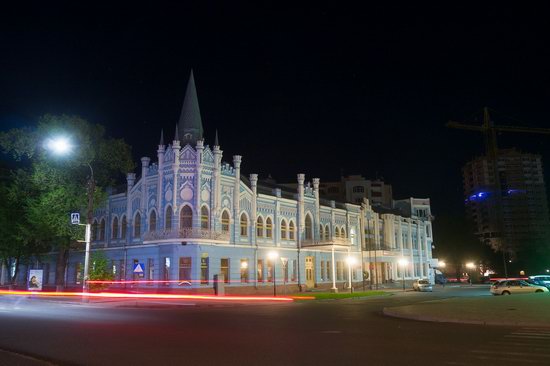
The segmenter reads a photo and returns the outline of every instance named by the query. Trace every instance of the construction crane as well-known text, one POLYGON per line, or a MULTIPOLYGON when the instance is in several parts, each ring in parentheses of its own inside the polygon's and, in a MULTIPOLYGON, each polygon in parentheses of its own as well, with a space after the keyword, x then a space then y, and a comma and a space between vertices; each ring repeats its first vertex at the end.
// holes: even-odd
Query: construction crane
POLYGON ((501 185, 498 172, 498 155, 497 132, 545 134, 550 135, 550 129, 544 128, 538 128, 514 126, 503 126, 495 125, 491 119, 489 114, 489 110, 486 106, 483 110, 483 121, 481 125, 472 125, 454 121, 450 121, 445 125, 450 128, 474 131, 483 133, 485 138, 485 147, 487 157, 493 172, 494 180, 494 199, 497 218, 497 227, 500 238, 500 250, 502 251, 505 276, 508 277, 505 253, 508 248, 504 245, 502 235, 502 225, 503 225, 501 205, 502 198, 501 185))

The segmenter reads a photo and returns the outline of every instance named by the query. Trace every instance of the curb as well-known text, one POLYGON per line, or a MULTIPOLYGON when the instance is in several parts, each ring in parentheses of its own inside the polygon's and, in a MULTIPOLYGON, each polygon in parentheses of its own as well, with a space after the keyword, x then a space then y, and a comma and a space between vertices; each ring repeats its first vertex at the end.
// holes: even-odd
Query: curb
POLYGON ((390 308, 386 307, 381 311, 385 316, 418 321, 442 323, 449 323, 466 324, 475 325, 498 326, 517 326, 538 328, 545 329, 550 329, 550 324, 542 324, 538 323, 517 321, 517 322, 490 321, 476 320, 431 316, 419 314, 414 315, 401 313, 398 309, 399 307, 390 308))

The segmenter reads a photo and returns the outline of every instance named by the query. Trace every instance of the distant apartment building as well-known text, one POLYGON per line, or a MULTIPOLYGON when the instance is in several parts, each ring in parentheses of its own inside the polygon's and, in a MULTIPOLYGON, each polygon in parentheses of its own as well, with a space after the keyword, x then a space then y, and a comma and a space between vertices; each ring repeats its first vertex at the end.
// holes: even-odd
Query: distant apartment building
POLYGON ((543 168, 540 155, 523 153, 515 149, 499 150, 497 161, 497 178, 491 161, 485 156, 479 157, 467 163, 463 168, 465 202, 467 214, 473 223, 477 237, 496 251, 503 251, 514 258, 518 252, 528 249, 538 249, 538 251, 549 251, 549 217, 546 191, 543 176, 543 168), (494 192, 496 183, 500 183, 500 192, 494 192))

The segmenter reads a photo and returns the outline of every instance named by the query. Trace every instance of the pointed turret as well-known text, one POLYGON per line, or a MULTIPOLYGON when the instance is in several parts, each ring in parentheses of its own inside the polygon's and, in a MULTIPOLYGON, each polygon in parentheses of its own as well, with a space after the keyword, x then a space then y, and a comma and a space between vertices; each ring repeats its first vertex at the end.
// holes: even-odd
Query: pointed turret
POLYGON ((174 141, 179 141, 180 139, 180 138, 178 130, 178 124, 176 124, 175 129, 174 137, 174 141))
POLYGON ((164 138, 163 129, 161 129, 161 133, 160 137, 159 146, 163 146, 164 144, 164 138))
POLYGON ((178 125, 179 125, 180 134, 179 138, 184 144, 189 143, 194 145, 196 141, 203 138, 203 130, 202 123, 198 101, 194 78, 192 69, 191 71, 184 100, 178 125))
POLYGON ((218 134, 218 130, 216 128, 215 133, 215 137, 214 146, 219 146, 218 134))

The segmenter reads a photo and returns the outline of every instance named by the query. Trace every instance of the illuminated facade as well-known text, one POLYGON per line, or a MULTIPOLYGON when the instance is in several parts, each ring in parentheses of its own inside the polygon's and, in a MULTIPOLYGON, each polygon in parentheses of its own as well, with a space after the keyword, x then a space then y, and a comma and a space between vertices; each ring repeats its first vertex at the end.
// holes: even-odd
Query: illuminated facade
MULTIPOLYGON (((345 258, 352 255, 357 261, 350 272, 355 285, 375 277, 380 284, 401 280, 401 273, 396 261, 403 256, 410 260, 405 270, 406 278, 433 277, 431 221, 414 216, 406 218, 391 213, 380 214, 373 211, 367 198, 361 204, 340 203, 319 198, 320 182, 316 177, 307 182, 304 174, 297 174, 297 189, 259 183, 257 173, 244 176, 241 172, 242 156, 232 156, 232 164, 223 162, 223 154, 217 136, 212 146, 205 144, 195 84, 191 73, 180 118, 172 141, 166 145, 162 134, 154 163, 147 157, 142 158, 139 179, 135 173, 128 173, 126 191, 109 196, 105 205, 94 212, 92 251, 104 251, 109 260, 116 280, 156 281, 141 287, 162 288, 168 291, 185 288, 200 292, 213 292, 214 275, 223 275, 227 293, 272 291, 274 280, 279 285, 285 284, 288 292, 308 288, 337 288, 342 290, 348 282, 349 268, 345 258), (279 258, 269 258, 274 250, 279 258)), ((67 273, 67 284, 74 285, 81 281, 83 252, 71 252, 67 273)))

